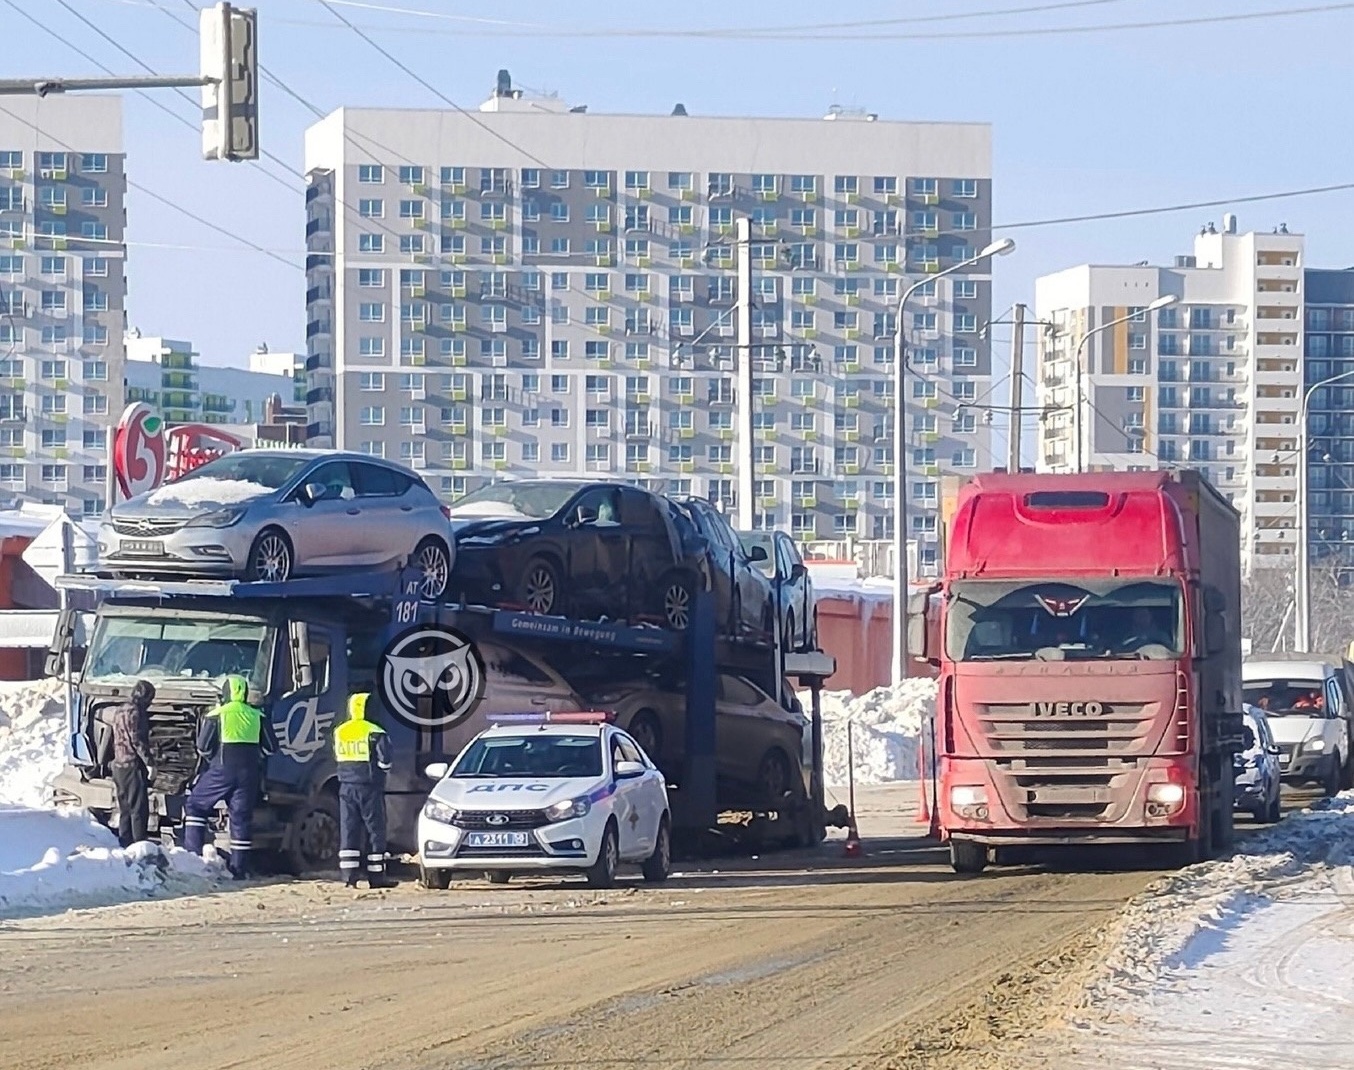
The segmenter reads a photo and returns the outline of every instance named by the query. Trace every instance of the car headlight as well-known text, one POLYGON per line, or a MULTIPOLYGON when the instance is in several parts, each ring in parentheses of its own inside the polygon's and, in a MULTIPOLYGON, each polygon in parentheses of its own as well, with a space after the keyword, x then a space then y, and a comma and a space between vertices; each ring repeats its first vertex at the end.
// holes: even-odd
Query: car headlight
POLYGON ((550 821, 557 822, 573 818, 585 817, 590 812, 591 804, 587 798, 577 798, 553 804, 545 809, 545 814, 550 821))
POLYGON ((433 821, 444 824, 452 824, 458 815, 458 811, 449 805, 430 798, 425 804, 422 812, 424 816, 433 821))
POLYGON ((231 526, 240 521, 248 508, 244 506, 238 506, 227 509, 218 510, 200 515, 188 521, 185 526, 196 527, 222 528, 231 526))
POLYGON ((1324 739, 1315 739, 1307 741, 1303 745, 1303 749, 1307 751, 1318 752, 1325 750, 1326 742, 1324 739))

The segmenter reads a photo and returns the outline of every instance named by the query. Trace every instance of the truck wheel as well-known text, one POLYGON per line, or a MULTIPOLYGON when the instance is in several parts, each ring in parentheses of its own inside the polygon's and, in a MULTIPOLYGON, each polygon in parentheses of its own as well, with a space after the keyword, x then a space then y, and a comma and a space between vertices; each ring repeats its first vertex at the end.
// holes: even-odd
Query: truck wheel
POLYGON ((960 874, 980 874, 988 865, 988 853, 984 845, 970 841, 951 839, 950 844, 950 861, 953 871, 960 874))
POLYGON ((776 809, 784 805, 786 797, 791 791, 792 777, 789 763, 782 751, 775 747, 766 752, 761 761, 757 777, 758 791, 768 809, 776 809))
POLYGON ((587 883, 590 887, 606 889, 614 886, 619 865, 619 853, 618 836, 615 823, 609 822, 604 833, 603 840, 600 846, 597 859, 585 872, 587 883))
POLYGON ((660 821, 654 852, 642 865, 642 874, 645 881, 651 883, 660 883, 667 880, 671 871, 671 839, 668 819, 666 815, 660 821))
POLYGON ((328 794, 321 794, 294 811, 287 834, 284 852, 288 866, 296 874, 333 869, 336 864, 339 846, 339 820, 337 800, 328 794))
POLYGON ((420 866, 419 883, 423 888, 435 890, 445 890, 449 888, 452 874, 450 870, 442 869, 431 869, 420 866))

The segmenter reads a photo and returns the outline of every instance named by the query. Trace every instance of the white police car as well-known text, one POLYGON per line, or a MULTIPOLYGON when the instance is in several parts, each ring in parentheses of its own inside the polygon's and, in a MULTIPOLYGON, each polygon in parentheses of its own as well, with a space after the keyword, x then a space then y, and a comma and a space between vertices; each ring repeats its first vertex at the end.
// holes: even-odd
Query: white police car
POLYGON ((670 873, 670 814, 664 777, 630 736, 612 724, 613 714, 580 712, 493 715, 494 726, 479 734, 449 768, 444 762, 428 766, 425 773, 437 781, 420 815, 418 825, 421 883, 428 888, 446 888, 456 871, 481 871, 494 883, 506 882, 513 873, 552 871, 582 872, 593 887, 611 887, 621 863, 640 863, 646 881, 664 881, 670 873))

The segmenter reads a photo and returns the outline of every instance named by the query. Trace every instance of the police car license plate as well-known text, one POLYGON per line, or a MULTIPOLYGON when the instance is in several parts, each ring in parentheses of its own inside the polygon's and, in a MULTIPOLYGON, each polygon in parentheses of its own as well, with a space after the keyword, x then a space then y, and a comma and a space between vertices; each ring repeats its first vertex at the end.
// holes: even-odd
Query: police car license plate
POLYGON ((150 556, 164 556, 164 543, 159 540, 125 540, 120 540, 120 552, 127 555, 150 556))
POLYGON ((466 845, 470 847, 524 847, 529 846, 529 835, 524 832, 467 832, 466 845))

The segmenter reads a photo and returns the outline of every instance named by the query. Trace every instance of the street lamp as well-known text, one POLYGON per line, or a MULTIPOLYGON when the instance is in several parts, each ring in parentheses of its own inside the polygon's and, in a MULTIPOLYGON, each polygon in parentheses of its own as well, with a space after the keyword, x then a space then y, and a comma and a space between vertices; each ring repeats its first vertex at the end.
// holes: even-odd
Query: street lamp
POLYGON ((1142 312, 1133 312, 1102 324, 1084 333, 1081 337, 1075 350, 1073 359, 1076 382, 1075 400, 1076 464, 1076 472, 1083 472, 1085 468, 1083 452, 1083 419, 1084 381, 1083 352, 1088 341, 1096 335, 1144 315, 1175 304, 1178 300, 1177 295, 1164 295, 1151 302, 1142 312))
POLYGON ((906 661, 906 616, 908 585, 907 538, 905 400, 905 307, 908 300, 916 291, 942 277, 966 270, 989 258, 1010 253, 1015 247, 1014 239, 1002 238, 989 244, 974 256, 919 280, 904 290, 898 302, 893 341, 894 416, 893 427, 893 461, 894 583, 892 617, 892 681, 896 684, 904 678, 906 661))
POLYGON ((1306 390, 1300 406, 1298 421, 1299 446, 1297 507, 1298 521, 1297 572, 1295 586, 1295 650, 1299 653, 1309 653, 1311 648, 1309 529, 1308 508, 1308 417, 1310 400, 1317 390, 1331 384, 1354 376, 1354 369, 1319 381, 1306 390))

